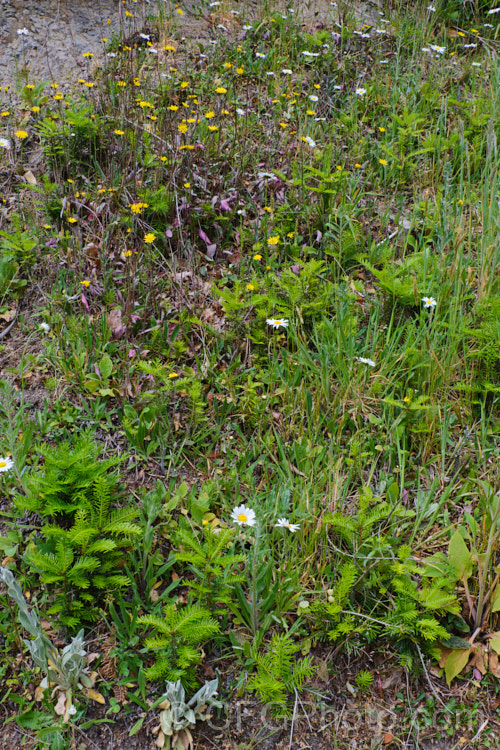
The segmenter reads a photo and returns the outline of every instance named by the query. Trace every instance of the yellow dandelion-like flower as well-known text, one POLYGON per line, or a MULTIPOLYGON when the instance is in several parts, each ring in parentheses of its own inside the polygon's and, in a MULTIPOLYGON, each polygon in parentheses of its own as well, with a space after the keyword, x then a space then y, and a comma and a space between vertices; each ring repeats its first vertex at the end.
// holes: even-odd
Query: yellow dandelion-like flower
POLYGON ((229 115, 231 113, 226 109, 222 109, 221 112, 221 114, 225 115, 229 115))
POLYGON ((182 89, 186 89, 189 85, 189 82, 187 81, 182 81, 180 85, 181 90, 182 89))
POLYGON ((10 111, 2 111, 0 114, 2 117, 6 117, 10 115, 10 111))
POLYGON ((144 236, 144 242, 147 244, 151 244, 155 241, 156 237, 156 236, 154 233, 150 232, 144 236))
POLYGON ((119 129, 115 129, 114 132, 116 135, 120 136, 124 135, 124 131, 119 129))
POLYGON ((170 45, 167 45, 163 47, 164 52, 165 51, 169 51, 174 52, 176 51, 176 48, 174 46, 170 45))
POLYGON ((122 80, 119 80, 117 83, 118 86, 120 87, 124 87, 126 86, 126 82, 122 80))
POLYGON ((255 288, 254 284, 250 283, 249 282, 246 286, 246 288, 248 291, 252 291, 256 289, 255 288))
POLYGON ((77 223, 78 221, 78 219, 74 217, 68 217, 68 222, 72 224, 77 223))
POLYGON ((85 52, 84 54, 83 52, 83 57, 86 58, 92 58, 94 56, 92 52, 85 52))
POLYGON ((32 108, 32 112, 37 113, 40 111, 40 107, 38 106, 33 106, 32 108))
POLYGON ((184 185, 185 188, 188 189, 192 186, 191 185, 190 182, 185 182, 184 185))
POLYGON ((178 373, 172 372, 167 376, 171 379, 173 379, 179 377, 178 373))
POLYGON ((183 15, 184 12, 183 11, 181 8, 176 8, 176 12, 180 15, 183 15))
POLYGON ((133 80, 134 85, 136 86, 140 86, 141 84, 141 82, 139 78, 137 77, 136 76, 133 80))
POLYGON ((149 204, 148 204, 144 202, 135 202, 137 203, 130 204, 129 207, 133 213, 137 215, 142 213, 143 210, 149 207, 149 204))
POLYGON ((282 129, 286 129, 288 127, 288 123, 282 122, 280 122, 280 125, 282 129))
POLYGON ((126 11, 125 13, 125 17, 132 18, 134 17, 134 14, 129 12, 130 11, 126 11))
POLYGON ((210 125, 209 124, 208 128, 211 132, 215 132, 219 130, 218 126, 210 125))
POLYGON ((227 62, 223 62, 225 63, 223 64, 226 69, 231 69, 232 65, 230 62, 226 61, 227 62))
POLYGON ((205 113, 205 117, 206 119, 210 119, 214 117, 215 115, 216 114, 212 111, 208 111, 210 112, 205 113))
POLYGON ((268 246, 274 246, 278 245, 280 238, 279 234, 275 236, 272 236, 267 239, 267 242, 268 246))
POLYGON ((386 132, 386 129, 384 127, 380 126, 378 128, 379 132, 382 132, 380 133, 386 132))
POLYGON ((180 108, 176 105, 171 105, 167 108, 170 110, 174 112, 175 112, 180 108))
POLYGON ((188 129, 188 127, 186 123, 185 122, 178 124, 178 131, 182 133, 186 133, 188 129))
POLYGON ((132 256, 132 252, 131 250, 127 250, 122 253, 122 254, 124 258, 128 258, 132 256))
POLYGON ((59 88, 59 84, 57 83, 53 83, 49 86, 54 89, 58 89, 59 88))
POLYGON ((264 205, 263 210, 266 212, 270 214, 272 210, 270 206, 265 206, 264 205))
POLYGON ((244 69, 243 67, 239 67, 235 69, 238 75, 242 75, 244 73, 244 69))
POLYGON ((259 261, 262 259, 262 255, 260 254, 255 254, 253 257, 254 260, 259 261))
POLYGON ((64 95, 60 92, 56 93, 53 98, 55 99, 53 100, 59 101, 63 99, 64 97, 64 95))
POLYGON ((287 237, 293 239, 295 235, 295 233, 293 232, 289 232, 288 234, 287 232, 287 237))
POLYGON ((87 288, 89 287, 91 282, 88 280, 84 280, 80 282, 82 286, 83 286, 87 288))
POLYGON ((164 155, 163 155, 159 157, 161 162, 166 162, 168 161, 168 157, 164 155))
POLYGON ((51 229, 51 225, 47 224, 43 225, 43 228, 47 230, 50 230, 51 229))
POLYGON ((359 163, 355 163, 354 167, 356 168, 360 168, 363 166, 359 163))
POLYGON ((28 133, 24 130, 16 130, 15 133, 16 137, 22 140, 28 137, 28 133))
POLYGON ((379 161, 380 164, 384 166, 388 164, 388 163, 386 159, 380 158, 379 161))
POLYGON ((225 87, 221 86, 218 86, 215 91, 219 94, 223 94, 227 93, 227 89, 225 87))
POLYGON ((93 82, 85 82, 85 84, 84 85, 89 88, 91 88, 96 84, 93 82))

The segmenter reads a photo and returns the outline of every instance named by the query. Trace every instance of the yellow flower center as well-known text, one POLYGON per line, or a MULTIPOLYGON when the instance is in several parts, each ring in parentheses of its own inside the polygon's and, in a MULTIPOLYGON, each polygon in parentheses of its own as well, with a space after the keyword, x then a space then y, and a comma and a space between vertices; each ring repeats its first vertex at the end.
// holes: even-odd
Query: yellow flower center
POLYGON ((7 466, 7 463, 4 461, 0 461, 0 468, 4 468, 3 467, 7 466))
POLYGON ((238 517, 238 521, 243 523, 247 522, 247 516, 244 514, 239 514, 238 517))

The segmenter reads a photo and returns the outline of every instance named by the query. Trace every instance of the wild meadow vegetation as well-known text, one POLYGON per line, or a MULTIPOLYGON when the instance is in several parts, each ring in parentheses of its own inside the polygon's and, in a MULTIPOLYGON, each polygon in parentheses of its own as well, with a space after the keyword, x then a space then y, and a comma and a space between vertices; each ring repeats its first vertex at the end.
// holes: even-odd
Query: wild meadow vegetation
MULTIPOLYGON (((83 54, 81 76, 71 84, 30 78, 27 59, 10 88, 1 92, 0 317, 1 386, 0 695, 6 726, 19 726, 19 747, 76 748, 101 722, 125 731, 118 747, 182 747, 266 747, 264 735, 233 736, 231 721, 215 741, 195 738, 208 714, 220 718, 242 695, 274 721, 274 747, 292 747, 310 709, 328 696, 329 684, 361 705, 384 696, 383 679, 393 670, 402 676, 392 704, 399 719, 357 747, 494 747, 500 646, 499 473, 500 333, 500 70, 496 54, 500 8, 486 2, 392 2, 380 10, 345 3, 247 6, 225 0, 186 7, 163 1, 144 22, 142 3, 123 2, 121 35, 103 39, 99 66, 95 49, 83 54), (479 704, 493 706, 485 722, 477 720, 479 704)), ((350 747, 337 723, 315 727, 316 747, 350 747)))

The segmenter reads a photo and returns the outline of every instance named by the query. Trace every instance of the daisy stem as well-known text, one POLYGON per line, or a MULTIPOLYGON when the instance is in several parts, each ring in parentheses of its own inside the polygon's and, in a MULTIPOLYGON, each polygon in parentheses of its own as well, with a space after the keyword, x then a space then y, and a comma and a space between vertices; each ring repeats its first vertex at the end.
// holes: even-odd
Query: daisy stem
POLYGON ((259 624, 258 609, 258 563, 260 534, 260 524, 256 523, 254 541, 252 556, 251 598, 251 616, 252 630, 254 637, 257 633, 259 624))

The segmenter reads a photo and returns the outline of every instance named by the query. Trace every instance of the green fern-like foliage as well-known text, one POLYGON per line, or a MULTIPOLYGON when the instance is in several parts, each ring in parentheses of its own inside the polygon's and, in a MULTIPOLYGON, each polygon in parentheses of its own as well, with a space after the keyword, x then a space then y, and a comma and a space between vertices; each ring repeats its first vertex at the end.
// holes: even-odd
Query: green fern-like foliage
POLYGON ((282 717, 290 715, 291 709, 289 697, 295 690, 299 692, 303 690, 304 685, 313 675, 316 669, 312 662, 312 656, 307 656, 302 659, 297 659, 296 654, 300 650, 300 646, 294 643, 287 634, 275 634, 272 638, 267 652, 256 657, 256 672, 247 683, 247 688, 251 691, 256 692, 262 701, 273 706, 272 712, 275 717, 282 717))
POLYGON ((72 516, 89 501, 96 481, 101 477, 107 477, 107 481, 112 483, 112 492, 116 500, 118 489, 118 477, 107 472, 123 459, 117 458, 103 460, 99 459, 101 449, 88 433, 84 433, 74 444, 64 442, 57 446, 40 445, 37 450, 46 459, 43 468, 33 473, 27 480, 27 495, 16 497, 16 504, 19 510, 33 512, 43 517, 72 516))
POLYGON ((138 622, 150 627, 157 633, 153 636, 147 637, 145 641, 146 647, 155 652, 155 663, 145 671, 146 677, 152 680, 163 678, 172 681, 181 680, 186 689, 196 686, 195 668, 202 660, 202 645, 217 635, 220 629, 216 620, 211 617, 210 611, 197 604, 178 608, 173 604, 168 604, 162 609, 163 617, 156 615, 145 615, 139 618, 138 622))
POLYGON ((182 582, 195 591, 200 602, 210 610, 220 613, 221 609, 217 605, 230 603, 235 584, 244 582, 245 576, 234 569, 239 564, 245 562, 246 558, 243 554, 230 554, 229 549, 234 545, 235 531, 230 528, 216 530, 206 526, 203 538, 199 538, 195 532, 188 529, 180 529, 177 535, 177 543, 180 549, 176 554, 176 560, 188 564, 193 579, 186 579, 182 582))
POLYGON ((425 260, 424 253, 414 253, 403 260, 396 262, 385 262, 382 268, 378 269, 366 259, 361 259, 362 265, 377 279, 380 286, 387 295, 405 305, 412 306, 419 304, 419 300, 423 293, 422 281, 425 267, 425 260))
POLYGON ((134 507, 114 508, 121 496, 116 475, 109 473, 109 468, 117 463, 116 459, 109 461, 98 461, 99 449, 86 434, 77 442, 73 455, 67 443, 57 448, 43 449, 46 460, 45 472, 40 472, 29 480, 29 494, 25 505, 47 519, 35 543, 28 548, 24 561, 36 572, 51 594, 52 602, 47 614, 57 615, 62 625, 71 631, 79 628, 83 622, 96 620, 103 598, 128 585, 128 577, 123 573, 124 551, 131 546, 132 540, 142 532, 136 521, 138 513, 134 507))

